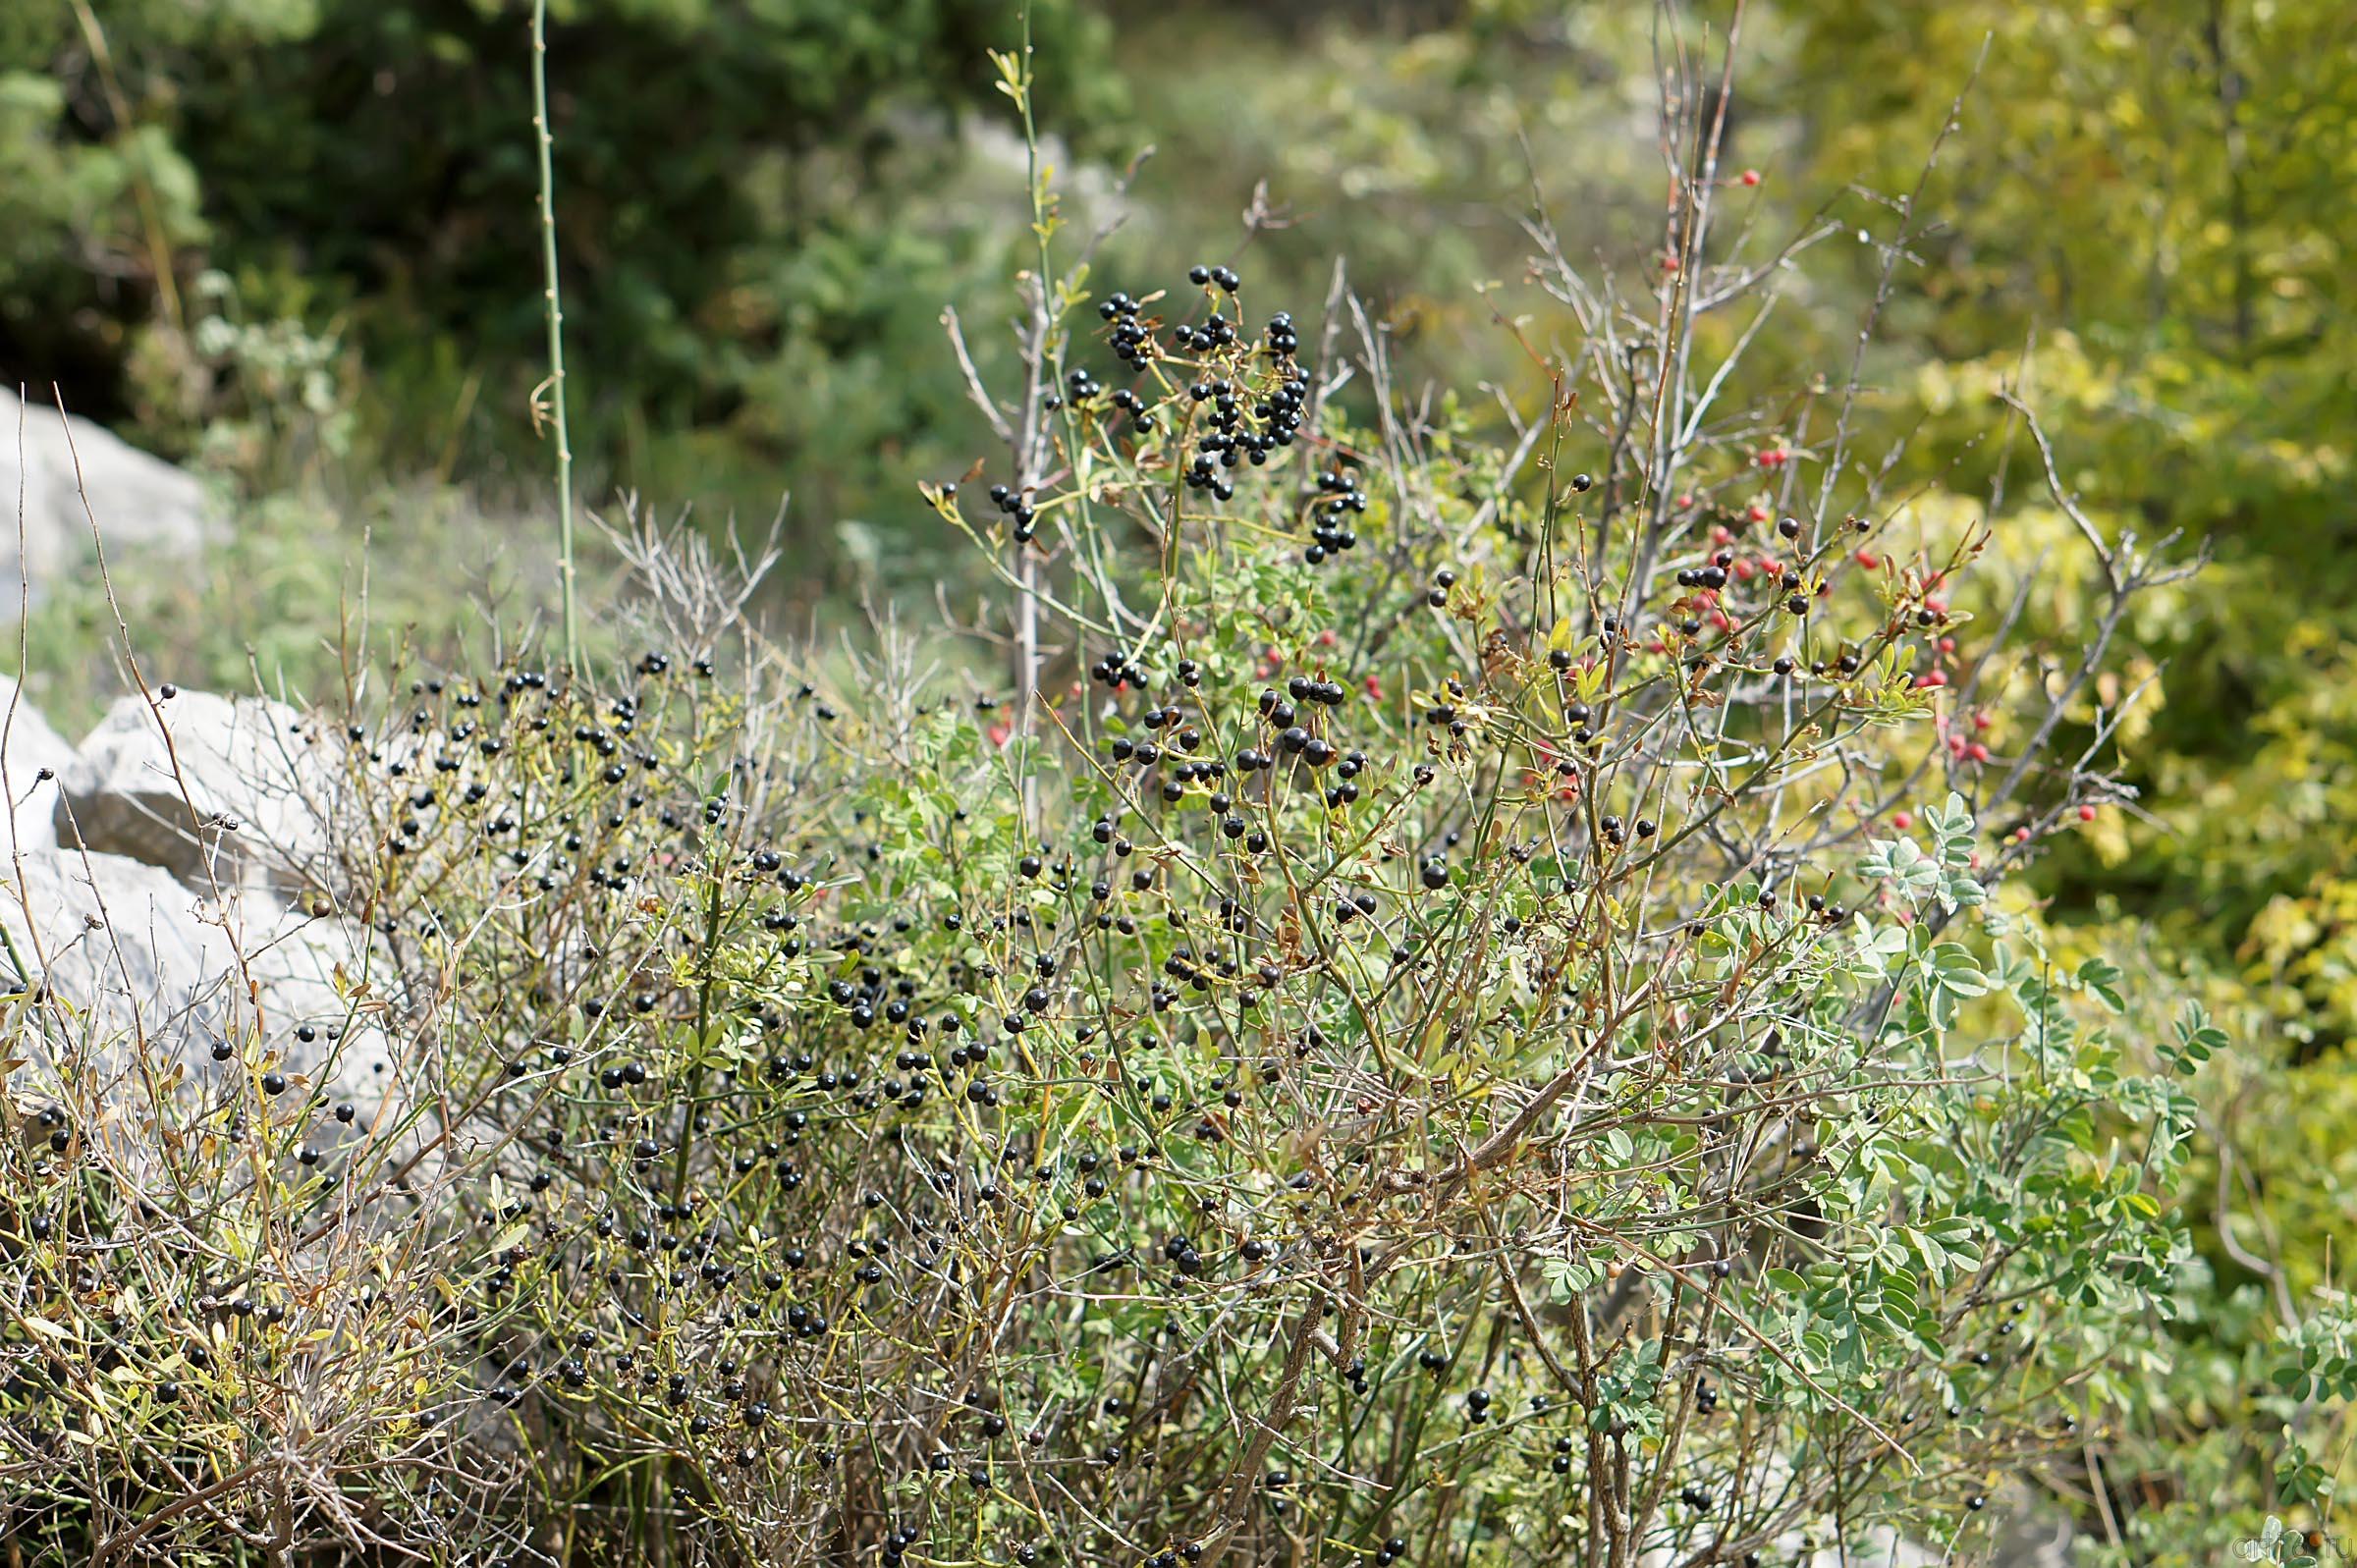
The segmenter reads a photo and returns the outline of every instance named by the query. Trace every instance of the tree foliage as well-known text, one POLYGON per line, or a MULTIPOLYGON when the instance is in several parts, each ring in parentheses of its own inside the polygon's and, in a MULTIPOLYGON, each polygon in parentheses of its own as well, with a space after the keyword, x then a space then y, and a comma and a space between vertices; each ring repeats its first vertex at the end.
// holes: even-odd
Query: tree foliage
MULTIPOLYGON (((356 356, 377 452, 395 464, 483 467, 522 451, 505 418, 484 425, 474 408, 521 406, 540 343, 537 255, 525 25, 530 7, 499 0, 287 0, 198 4, 40 0, 0 23, 0 96, 11 221, 0 246, 0 359, 61 381, 74 407, 101 418, 136 414, 170 449, 191 451, 237 370, 193 336, 218 303, 188 295, 202 270, 227 280, 237 315, 329 332, 356 356)), ((1017 8, 995 0, 854 3, 584 0, 556 7, 551 37, 570 326, 584 365, 575 382, 609 475, 626 440, 725 423, 750 403, 769 412, 741 434, 772 453, 840 433, 809 425, 778 384, 862 352, 862 336, 904 285, 923 293, 900 311, 929 325, 926 300, 957 279, 957 241, 878 228, 853 193, 928 143, 910 129, 969 101, 984 80, 983 51, 1013 33, 1017 8)), ((1087 69, 1104 45, 1102 27, 1073 5, 1031 6, 1041 57, 1077 87, 1066 101, 1073 129, 1114 103, 1110 80, 1087 69)), ((890 396, 889 377, 871 363, 856 395, 827 400, 838 421, 879 436, 940 420, 943 405, 902 401, 863 418, 859 400, 890 396)))

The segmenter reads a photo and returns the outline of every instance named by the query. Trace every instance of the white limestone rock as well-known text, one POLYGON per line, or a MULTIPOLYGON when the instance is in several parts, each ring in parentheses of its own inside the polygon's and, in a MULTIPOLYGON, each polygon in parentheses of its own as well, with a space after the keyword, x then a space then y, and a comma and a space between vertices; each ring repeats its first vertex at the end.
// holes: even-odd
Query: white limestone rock
POLYGON ((76 752, 24 696, 16 681, 0 675, 0 781, 5 781, 6 812, 0 814, 0 857, 51 847, 55 841, 52 820, 59 789, 57 780, 74 763, 76 752), (39 777, 44 769, 52 776, 46 780, 39 777))
POLYGON ((398 990, 381 954, 340 920, 308 918, 257 899, 213 904, 158 868, 113 855, 54 849, 26 853, 0 869, 0 927, 8 941, 0 983, 29 1000, 9 1009, 0 1054, 18 1062, 32 1093, 82 1104, 114 1106, 134 1118, 156 1099, 210 1092, 227 1073, 270 1068, 287 1074, 294 1087, 355 1104, 354 1131, 369 1127, 399 1075, 376 1012, 398 990), (226 1040, 237 1052, 227 1063, 214 1060, 213 1046, 226 1040))
POLYGON ((6 985, 56 1000, 37 1001, 18 1023, 28 1039, 12 1044, 11 1054, 49 1066, 71 1055, 106 1077, 127 1064, 137 1040, 176 1041, 201 1033, 210 1013, 204 999, 228 958, 224 933, 198 919, 194 895, 164 872, 133 860, 108 854, 82 855, 50 849, 24 854, 19 865, 0 867, 0 877, 11 884, 0 899, 0 926, 8 940, 6 985))
POLYGON ((110 554, 193 555, 215 534, 219 523, 200 479, 130 445, 100 426, 77 416, 64 416, 37 397, 22 402, 12 381, 0 389, 0 616, 12 614, 21 579, 34 601, 93 559, 92 515, 110 554), (21 496, 23 550, 18 550, 21 496))
POLYGON ((267 699, 180 692, 153 705, 137 693, 119 699, 78 749, 80 754, 63 774, 54 818, 57 842, 64 846, 125 856, 165 869, 195 892, 218 896, 247 889, 292 903, 306 890, 333 885, 330 825, 341 777, 341 746, 322 722, 267 699))

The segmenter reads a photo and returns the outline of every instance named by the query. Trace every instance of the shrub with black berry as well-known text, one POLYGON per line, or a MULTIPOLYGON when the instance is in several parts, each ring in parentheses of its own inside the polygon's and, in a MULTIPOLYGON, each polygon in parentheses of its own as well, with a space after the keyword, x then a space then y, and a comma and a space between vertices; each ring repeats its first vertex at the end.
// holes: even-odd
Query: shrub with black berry
MULTIPOLYGON (((1186 263, 1091 299, 1084 270, 1029 276, 1028 395, 995 410, 1010 451, 924 503, 997 564, 1007 591, 975 629, 1012 650, 1013 675, 945 674, 891 634, 850 665, 770 642, 729 612, 742 594, 657 572, 631 667, 422 672, 397 700, 354 705, 333 909, 382 947, 387 979, 350 992, 348 1021, 382 1031, 403 1089, 364 1126, 278 1073, 139 1101, 3 1107, 31 1135, 0 1151, 0 1509, 27 1556, 220 1563, 398 1545, 432 1560, 972 1563, 1767 1562, 1896 1533, 1973 1553, 1989 1487, 2102 1416, 2105 1362, 2138 1341, 2188 1246, 2165 1203, 2192 1128, 2160 1029, 2103 966, 2058 969, 2003 879, 2112 789, 2092 768, 1952 743, 2021 672, 2079 652, 2015 646, 1970 612, 1988 518, 1942 536, 1882 491, 1831 417, 1695 362, 1716 313, 1761 282, 1688 229, 1551 369, 1521 439, 1487 449, 1440 404, 1389 385, 1383 334, 1359 308, 1258 299, 1246 268, 1186 263), (153 1162, 100 1160, 73 1129, 133 1120, 153 1162)), ((1551 254, 1549 287, 1606 298, 1551 254)), ((279 1043, 231 1041, 258 1069, 279 1043)))

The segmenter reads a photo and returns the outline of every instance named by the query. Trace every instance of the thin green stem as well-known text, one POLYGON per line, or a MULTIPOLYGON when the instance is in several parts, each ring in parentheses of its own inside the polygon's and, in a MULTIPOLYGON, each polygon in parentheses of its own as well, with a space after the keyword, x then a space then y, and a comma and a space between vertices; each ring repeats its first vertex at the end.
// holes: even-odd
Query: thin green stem
POLYGON ((547 0, 534 0, 532 27, 532 76, 550 375, 545 383, 556 445, 559 518, 560 576, 564 647, 568 671, 580 668, 576 583, 576 557, 572 484, 572 458, 568 427, 556 226, 554 217, 553 135, 549 117, 546 63, 547 0))

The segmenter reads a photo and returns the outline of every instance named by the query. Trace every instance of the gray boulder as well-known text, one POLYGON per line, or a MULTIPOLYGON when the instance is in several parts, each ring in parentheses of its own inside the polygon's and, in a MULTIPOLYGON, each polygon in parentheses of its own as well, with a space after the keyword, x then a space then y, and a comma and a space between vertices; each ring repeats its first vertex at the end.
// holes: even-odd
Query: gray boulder
POLYGON ((2074 1522, 2055 1499, 2024 1484, 2010 1487, 1993 1502, 1992 1510, 2000 1515, 1992 1524, 1991 1568, 2067 1568, 2076 1558, 2074 1522))
POLYGON ((5 1015, 12 1027, 0 1047, 29 1077, 32 1091, 87 1108, 105 1105, 130 1117, 157 1100, 209 1091, 228 1072, 277 1070, 293 1086, 356 1104, 356 1127, 369 1126, 393 1081, 391 1054, 374 1018, 393 989, 386 965, 340 921, 310 918, 245 895, 220 904, 200 897, 165 871, 116 855, 48 848, 24 854, 0 874, 9 885, 0 894, 0 983, 26 1000, 5 1015), (215 1061, 212 1047, 226 1040, 234 1049, 228 1063, 215 1061))
POLYGON ((331 917, 315 917, 253 899, 251 919, 227 922, 240 959, 228 978, 233 992, 246 989, 245 1005, 271 1059, 334 1100, 354 1103, 357 1127, 366 1128, 386 1102, 400 1094, 394 1049, 379 1020, 391 1015, 400 995, 397 970, 383 947, 364 939, 358 926, 331 917))
POLYGON ((57 840, 62 846, 122 855, 167 870, 193 892, 216 897, 244 889, 286 901, 330 883, 331 838, 328 828, 342 773, 340 747, 321 722, 267 699, 181 692, 152 706, 138 694, 117 699, 63 773, 54 817, 57 840))
POLYGON ((23 696, 17 681, 0 675, 0 783, 5 784, 6 810, 0 814, 0 857, 49 847, 55 842, 52 819, 58 794, 57 777, 66 772, 75 760, 75 751, 23 696), (44 768, 52 775, 47 781, 39 777, 44 768))
POLYGON ((127 1049, 145 1039, 182 1039, 210 1021, 204 1000, 228 958, 224 933, 198 919, 193 895, 166 873, 126 858, 101 854, 82 856, 49 849, 29 852, 0 874, 12 884, 0 900, 0 929, 7 937, 5 980, 11 990, 29 990, 36 999, 23 1027, 36 1039, 29 1057, 52 1066, 71 1058, 107 1072, 128 1062, 127 1049))
POLYGON ((100 426, 76 416, 62 416, 38 396, 21 401, 13 383, 0 390, 0 616, 9 615, 21 579, 34 600, 92 558, 91 516, 110 553, 192 554, 201 548, 218 526, 202 483, 195 476, 133 447, 100 426), (19 550, 19 500, 22 496, 23 550, 19 550))

